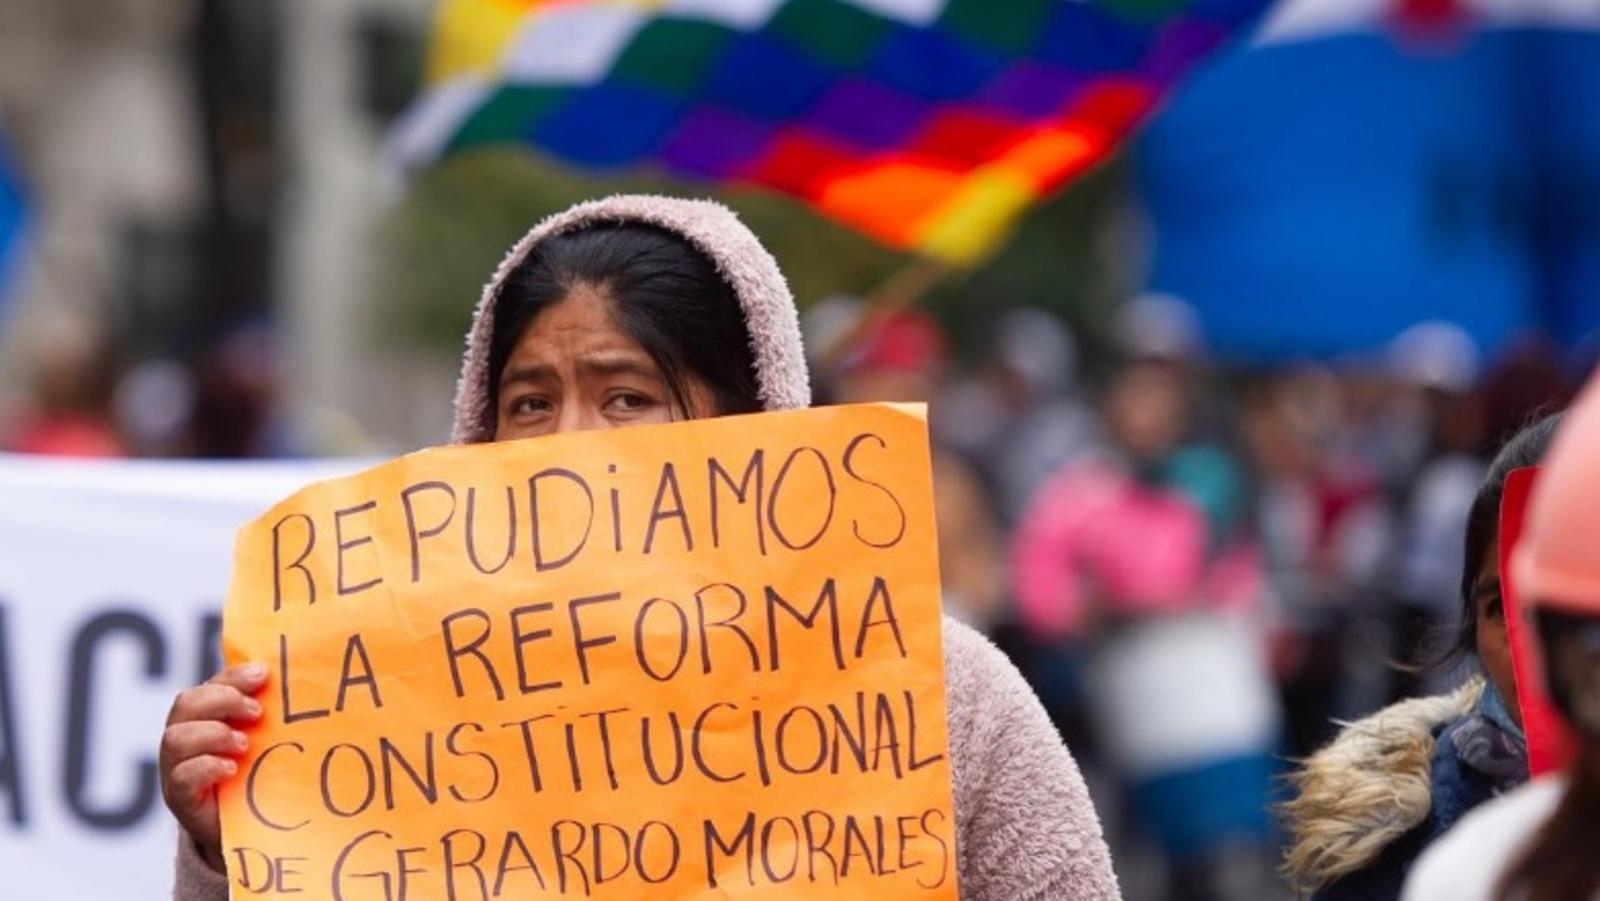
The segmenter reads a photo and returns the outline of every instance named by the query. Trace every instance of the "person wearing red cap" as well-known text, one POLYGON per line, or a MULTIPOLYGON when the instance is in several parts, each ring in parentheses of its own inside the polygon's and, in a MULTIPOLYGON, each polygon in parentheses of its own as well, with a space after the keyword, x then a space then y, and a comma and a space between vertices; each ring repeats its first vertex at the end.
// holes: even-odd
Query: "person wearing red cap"
POLYGON ((1600 766, 1600 555, 1595 554, 1594 539, 1600 532, 1600 380, 1591 383, 1563 424, 1531 500, 1525 535, 1514 553, 1512 575, 1534 623, 1543 677, 1556 706, 1578 740, 1576 756, 1563 774, 1543 777, 1477 810, 1421 858, 1406 888, 1404 901, 1471 901, 1494 898, 1521 901, 1578 901, 1600 898, 1600 766))

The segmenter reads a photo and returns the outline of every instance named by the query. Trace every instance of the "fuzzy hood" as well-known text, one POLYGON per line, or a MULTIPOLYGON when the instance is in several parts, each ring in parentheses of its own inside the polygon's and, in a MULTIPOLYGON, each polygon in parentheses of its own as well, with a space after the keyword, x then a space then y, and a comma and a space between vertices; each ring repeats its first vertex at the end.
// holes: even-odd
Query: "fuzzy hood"
POLYGON ((1484 690, 1483 678, 1475 678, 1451 694, 1403 701, 1346 726, 1332 742, 1311 756, 1291 777, 1293 798, 1280 808, 1290 840, 1284 867, 1293 885, 1306 894, 1368 865, 1391 843, 1426 821, 1432 808, 1432 765, 1439 728, 1472 712, 1484 690))
POLYGON ((505 281, 543 239, 597 223, 634 223, 654 226, 678 234, 710 259, 740 301, 751 337, 759 396, 767 410, 798 409, 810 406, 809 380, 795 301, 773 257, 730 209, 711 201, 640 195, 621 195, 579 204, 540 222, 512 247, 484 289, 473 318, 456 395, 453 443, 471 443, 492 440, 495 414, 489 403, 489 356, 494 307, 505 281))

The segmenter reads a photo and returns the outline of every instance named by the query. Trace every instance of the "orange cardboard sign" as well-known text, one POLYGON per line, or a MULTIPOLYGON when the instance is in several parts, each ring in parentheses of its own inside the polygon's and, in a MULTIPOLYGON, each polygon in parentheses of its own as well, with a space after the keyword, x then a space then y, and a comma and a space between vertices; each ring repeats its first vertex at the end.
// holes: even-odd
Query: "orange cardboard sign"
POLYGON ((227 662, 267 662, 266 714, 236 775, 218 791, 232 898, 306 896, 348 901, 518 898, 957 898, 933 503, 923 408, 865 404, 420 451, 357 475, 306 488, 241 531, 222 635, 227 662))

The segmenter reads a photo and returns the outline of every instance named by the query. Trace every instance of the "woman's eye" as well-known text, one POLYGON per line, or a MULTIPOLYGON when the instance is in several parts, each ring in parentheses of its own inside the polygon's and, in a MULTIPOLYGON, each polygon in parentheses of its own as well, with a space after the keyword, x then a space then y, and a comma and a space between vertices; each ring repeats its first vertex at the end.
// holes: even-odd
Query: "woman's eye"
POLYGON ((551 408, 549 401, 541 397, 531 396, 517 399, 512 403, 511 410, 512 415, 534 415, 548 412, 551 408))
POLYGON ((634 392, 617 392, 608 401, 608 406, 618 412, 630 413, 642 411, 653 405, 653 400, 646 395, 634 392))
POLYGON ((1502 601, 1498 599, 1488 602, 1485 611, 1485 615, 1491 622, 1498 622, 1503 620, 1504 616, 1504 610, 1502 601))

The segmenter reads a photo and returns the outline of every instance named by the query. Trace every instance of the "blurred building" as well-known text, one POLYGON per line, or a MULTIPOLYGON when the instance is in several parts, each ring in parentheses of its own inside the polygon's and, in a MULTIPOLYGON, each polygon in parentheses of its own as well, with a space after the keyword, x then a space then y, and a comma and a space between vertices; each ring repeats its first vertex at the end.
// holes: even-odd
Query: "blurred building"
MULTIPOLYGON (((374 165, 388 120, 407 102, 417 77, 430 2, 422 0, 0 0, 0 121, 35 209, 32 258, 0 340, 0 418, 23 403, 40 340, 64 319, 85 321, 114 339, 100 366, 121 371, 152 361, 177 361, 194 369, 196 404, 224 373, 250 367, 281 427, 272 441, 234 442, 242 453, 259 449, 334 452, 381 446, 407 447, 444 438, 450 379, 436 361, 403 358, 377 340, 368 267, 374 222, 399 187, 374 165), (241 333, 261 346, 227 360, 215 359, 241 333)), ((217 436, 202 452, 229 453, 229 436, 217 436)))

